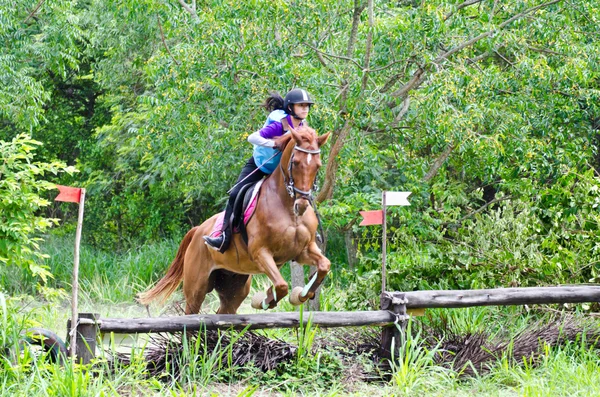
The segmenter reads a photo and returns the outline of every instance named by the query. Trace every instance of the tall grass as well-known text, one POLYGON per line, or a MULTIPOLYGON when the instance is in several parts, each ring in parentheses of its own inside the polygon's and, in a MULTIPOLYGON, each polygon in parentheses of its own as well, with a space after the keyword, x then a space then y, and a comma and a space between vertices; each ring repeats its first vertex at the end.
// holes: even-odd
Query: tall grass
MULTIPOLYGON (((0 342, 12 350, 11 355, 0 354, 0 396, 86 396, 155 395, 176 396, 199 395, 222 395, 225 389, 227 395, 313 395, 332 396, 336 395, 409 396, 419 395, 448 397, 477 395, 494 396, 581 396, 600 395, 600 356, 598 351, 590 348, 584 339, 555 348, 545 347, 537 361, 526 360, 515 362, 510 359, 510 352, 499 358, 487 374, 468 378, 460 378, 458 373, 436 363, 435 356, 441 352, 439 345, 431 347, 424 328, 415 327, 415 323, 410 323, 398 354, 394 359, 389 381, 371 384, 350 380, 335 351, 315 347, 316 338, 328 338, 327 332, 312 325, 311 321, 296 330, 268 330, 271 334, 298 344, 298 354, 294 360, 265 373, 249 368, 237 368, 232 365, 231 344, 222 343, 216 350, 207 349, 201 337, 180 346, 179 362, 172 361, 160 379, 148 378, 143 353, 144 346, 131 355, 132 359, 128 366, 111 367, 101 355, 94 371, 67 363, 62 366, 37 358, 28 346, 17 348, 20 332, 47 314, 48 309, 40 306, 26 312, 19 309, 18 302, 0 294, 0 342)), ((476 331, 487 324, 511 334, 522 329, 522 324, 515 320, 515 311, 492 308, 483 308, 473 311, 456 310, 446 314, 457 327, 472 319, 478 323, 470 325, 470 331, 476 331), (489 318, 495 318, 496 324, 490 324, 489 318)), ((303 319, 311 314, 301 311, 303 319)))
POLYGON ((440 349, 439 344, 431 348, 427 348, 424 340, 422 340, 420 331, 413 336, 412 329, 412 322, 409 320, 406 330, 400 332, 400 337, 399 346, 392 346, 392 351, 397 350, 397 354, 393 356, 391 361, 392 375, 392 381, 395 387, 401 395, 413 395, 424 392, 434 392, 440 390, 447 390, 451 387, 456 376, 454 372, 446 368, 436 364, 436 357, 440 349))
MULTIPOLYGON (((348 374, 337 352, 315 347, 315 340, 329 337, 327 331, 314 327, 311 322, 297 330, 267 330, 264 334, 298 345, 298 354, 294 360, 265 373, 253 368, 237 368, 231 364, 231 344, 225 344, 214 350, 207 349, 200 338, 184 345, 179 364, 171 364, 161 379, 148 378, 142 349, 137 350, 128 366, 110 367, 103 357, 99 358, 97 372, 67 363, 62 367, 38 358, 27 346, 19 346, 20 332, 30 326, 43 326, 64 335, 68 304, 59 300, 69 295, 56 295, 57 300, 22 299, 9 298, 9 294, 24 293, 39 294, 26 274, 3 268, 0 272, 0 284, 5 291, 0 297, 0 396, 84 396, 155 395, 176 396, 224 394, 245 396, 258 395, 334 395, 411 396, 418 395, 451 397, 476 395, 495 396, 577 396, 600 395, 600 356, 598 351, 587 347, 583 340, 555 348, 546 347, 538 361, 511 361, 508 355, 500 358, 486 374, 462 379, 458 373, 436 363, 435 358, 441 351, 440 345, 431 344, 426 329, 445 325, 449 333, 460 334, 482 332, 504 337, 517 334, 539 316, 520 307, 497 308, 493 307, 427 311, 430 315, 410 324, 398 356, 394 358, 389 378, 374 384, 360 382, 348 374)), ((105 252, 82 246, 80 277, 81 305, 91 307, 108 317, 131 317, 145 315, 140 307, 132 308, 135 294, 163 276, 178 247, 179 241, 174 239, 122 253, 105 252)), ((48 264, 55 277, 47 287, 70 289, 73 254, 72 239, 67 237, 51 237, 43 248, 50 256, 48 264)), ((337 310, 351 293, 337 286, 347 282, 334 272, 328 278, 321 294, 323 310, 337 310)), ((253 283, 253 291, 266 290, 271 284, 266 276, 256 276, 253 283)), ((212 313, 218 305, 216 297, 211 294, 203 310, 212 313)), ((295 310, 285 299, 276 310, 289 311, 295 310)), ((248 298, 240 311, 252 312, 248 298)), ((289 280, 289 266, 283 266, 284 277, 289 280)), ((305 319, 310 314, 302 307, 301 314, 305 319)), ((357 362, 369 359, 356 357, 357 362)))
MULTIPOLYGON (((145 245, 122 253, 108 252, 82 245, 80 255, 79 279, 81 290, 90 300, 112 303, 131 302, 135 294, 162 276, 174 257, 180 242, 170 238, 159 243, 145 245)), ((43 251, 50 256, 46 263, 54 277, 48 281, 47 287, 71 291, 74 244, 73 236, 59 236, 49 235, 43 246, 43 251)), ((28 272, 15 268, 0 268, 0 281, 3 288, 12 294, 37 294, 36 288, 37 280, 32 279, 28 272)))

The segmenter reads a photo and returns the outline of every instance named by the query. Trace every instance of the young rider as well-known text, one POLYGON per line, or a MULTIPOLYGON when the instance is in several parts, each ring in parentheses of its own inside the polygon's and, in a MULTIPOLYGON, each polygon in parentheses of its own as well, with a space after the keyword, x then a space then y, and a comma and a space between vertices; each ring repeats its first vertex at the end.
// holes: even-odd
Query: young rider
POLYGON ((248 137, 248 141, 254 145, 253 155, 244 166, 234 186, 230 191, 230 195, 226 206, 221 234, 215 237, 204 236, 205 243, 211 248, 222 253, 226 251, 230 243, 232 234, 232 221, 233 207, 238 193, 246 184, 253 183, 272 173, 279 164, 283 148, 276 147, 275 139, 289 132, 289 127, 296 128, 303 124, 313 102, 307 92, 302 89, 292 89, 283 99, 279 94, 273 93, 265 102, 265 107, 271 111, 262 129, 255 132, 248 137))

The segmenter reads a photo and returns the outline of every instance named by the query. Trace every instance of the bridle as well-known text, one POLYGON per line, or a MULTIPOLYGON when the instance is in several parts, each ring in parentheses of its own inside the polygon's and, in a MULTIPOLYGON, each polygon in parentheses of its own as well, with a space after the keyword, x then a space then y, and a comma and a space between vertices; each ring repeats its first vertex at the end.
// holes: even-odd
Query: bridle
MULTIPOLYGON (((300 198, 304 198, 311 201, 313 191, 318 191, 318 186, 316 182, 316 175, 313 183, 313 187, 308 191, 304 191, 297 188, 294 184, 292 173, 294 155, 293 151, 289 161, 288 167, 288 171, 289 179, 287 178, 282 166, 281 163, 279 164, 284 181, 285 186, 288 193, 292 198, 297 197, 296 194, 300 194, 300 198)), ((310 154, 320 154, 321 150, 319 149, 314 150, 302 148, 295 144, 294 150, 310 154)))

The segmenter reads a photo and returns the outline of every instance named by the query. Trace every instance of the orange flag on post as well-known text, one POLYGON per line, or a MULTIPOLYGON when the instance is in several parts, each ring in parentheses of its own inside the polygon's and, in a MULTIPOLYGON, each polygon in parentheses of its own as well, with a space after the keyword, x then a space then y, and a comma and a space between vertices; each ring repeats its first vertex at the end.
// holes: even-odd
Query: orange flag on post
POLYGON ((79 248, 81 237, 85 197, 85 189, 81 188, 56 185, 59 193, 55 200, 56 201, 79 203, 78 220, 76 231, 75 242, 74 261, 72 287, 72 299, 71 330, 68 332, 71 338, 70 353, 71 358, 74 362, 77 354, 77 348, 78 340, 81 336, 77 334, 78 318, 78 293, 79 255, 79 248))
POLYGON ((55 201, 72 202, 79 203, 81 198, 81 188, 71 187, 59 185, 55 185, 59 192, 58 196, 55 199, 55 201))
POLYGON ((380 225, 383 223, 383 211, 381 210, 374 210, 372 211, 359 211, 360 214, 363 218, 362 222, 358 226, 380 225))

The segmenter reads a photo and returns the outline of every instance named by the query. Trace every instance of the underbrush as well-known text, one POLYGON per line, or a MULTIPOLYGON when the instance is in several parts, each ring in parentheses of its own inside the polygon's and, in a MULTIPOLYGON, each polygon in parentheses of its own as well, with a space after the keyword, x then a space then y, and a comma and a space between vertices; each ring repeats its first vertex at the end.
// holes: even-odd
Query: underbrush
MULTIPOLYGON (((563 396, 600 394, 600 353, 598 349, 599 321, 587 315, 569 311, 558 315, 541 310, 527 311, 519 307, 497 308, 493 307, 430 311, 425 317, 414 318, 409 324, 397 356, 390 363, 377 359, 379 329, 365 328, 321 329, 310 324, 298 329, 271 329, 253 333, 249 331, 233 332, 201 331, 196 336, 180 335, 136 339, 134 344, 121 344, 116 337, 109 337, 92 367, 52 363, 26 345, 18 347, 19 334, 29 326, 46 326, 47 318, 61 309, 55 305, 40 305, 23 310, 22 301, 1 294, 2 346, 6 347, 0 359, 0 396, 108 395, 113 396, 164 395, 168 396, 213 395, 266 396, 321 395, 413 396, 420 393, 428 396, 507 395, 544 395, 563 396), (532 330, 539 330, 532 346, 536 353, 522 355, 520 340, 532 330), (465 353, 475 360, 482 352, 495 351, 484 367, 465 359, 465 353), (565 336, 561 339, 548 338, 549 328, 565 336), (569 334, 569 324, 576 324, 582 332, 569 334), (264 356, 271 353, 271 363, 265 367, 264 356), (459 344, 473 344, 467 350, 459 344), (484 332, 485 338, 474 338, 484 332)), ((122 305, 102 309, 114 316, 129 315, 122 305)), ((87 306, 95 310, 92 302, 83 302, 87 306)))
MULTIPOLYGON (((69 306, 72 254, 71 240, 61 237, 51 237, 43 249, 50 255, 48 266, 55 277, 43 287, 31 289, 35 282, 26 275, 7 268, 0 269, 0 278, 5 292, 0 295, 0 396, 46 396, 237 395, 242 396, 291 395, 332 396, 336 395, 405 396, 420 394, 429 396, 580 395, 600 395, 600 357, 597 340, 600 322, 591 312, 593 305, 571 305, 535 307, 492 307, 430 310, 410 323, 397 356, 390 362, 378 359, 379 328, 343 328, 327 331, 309 324, 298 329, 271 329, 258 332, 201 332, 196 336, 179 335, 160 338, 107 336, 102 352, 91 368, 66 363, 62 365, 52 363, 31 346, 22 343, 22 332, 29 327, 40 327, 55 331, 64 339, 69 306)), ((179 241, 174 239, 118 254, 82 247, 80 274, 80 312, 93 312, 105 317, 138 317, 180 314, 183 301, 180 289, 163 305, 153 305, 147 309, 134 303, 135 296, 163 276, 177 249, 179 241)), ((364 292, 373 286, 361 284, 356 274, 339 268, 328 275, 321 294, 321 311, 334 311, 378 308, 378 298, 364 292)), ((255 276, 250 296, 257 291, 265 291, 271 284, 266 276, 255 276)), ((218 306, 217 295, 208 294, 202 313, 214 313, 218 306)), ((284 299, 276 310, 293 311, 291 304, 284 299)), ((253 313, 247 298, 240 309, 240 313, 253 313)), ((284 277, 289 280, 289 266, 283 266, 284 277)))

